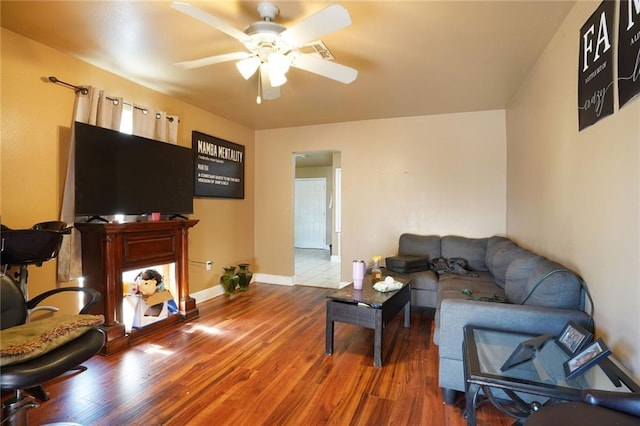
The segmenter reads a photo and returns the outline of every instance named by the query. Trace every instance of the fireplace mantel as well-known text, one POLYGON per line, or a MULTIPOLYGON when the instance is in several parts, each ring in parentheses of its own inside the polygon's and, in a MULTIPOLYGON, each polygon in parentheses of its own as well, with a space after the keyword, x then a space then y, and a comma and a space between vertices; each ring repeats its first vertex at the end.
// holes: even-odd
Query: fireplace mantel
POLYGON ((157 221, 122 223, 76 223, 75 227, 80 231, 82 244, 82 267, 85 287, 94 289, 102 293, 102 303, 93 308, 92 314, 104 314, 105 320, 104 329, 107 335, 107 340, 102 352, 107 355, 128 347, 131 341, 157 330, 175 325, 181 321, 188 321, 199 316, 195 300, 189 294, 188 265, 188 230, 197 224, 199 220, 163 220, 157 221), (173 296, 178 300, 179 313, 127 334, 123 323, 122 309, 123 293, 122 272, 172 262, 176 263, 177 294, 173 296))

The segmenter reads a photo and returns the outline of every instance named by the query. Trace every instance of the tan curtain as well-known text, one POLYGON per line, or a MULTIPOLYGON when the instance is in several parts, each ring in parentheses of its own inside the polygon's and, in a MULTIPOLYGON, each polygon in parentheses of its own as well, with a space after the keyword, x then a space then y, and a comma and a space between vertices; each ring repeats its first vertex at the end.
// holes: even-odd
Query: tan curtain
POLYGON ((155 111, 150 108, 134 104, 133 111, 133 118, 132 133, 135 135, 151 139, 155 139, 155 111))
MULTIPOLYGON (((121 98, 106 96, 102 90, 94 87, 88 87, 87 93, 77 92, 74 106, 73 119, 71 126, 71 140, 60 219, 68 224, 75 223, 75 201, 74 197, 75 185, 75 137, 74 122, 76 121, 112 129, 119 130, 123 103, 121 98)), ((59 282, 67 282, 82 277, 80 234, 74 228, 69 236, 64 237, 58 257, 58 270, 57 278, 59 282)))
POLYGON ((170 115, 163 111, 156 112, 154 109, 142 106, 134 105, 133 112, 133 134, 155 140, 177 144, 178 129, 179 121, 178 116, 170 115))
MULTIPOLYGON (((122 97, 107 96, 102 90, 89 86, 87 93, 77 92, 74 108, 73 120, 119 131, 121 123, 124 102, 122 97)), ((163 112, 156 113, 152 108, 143 107, 133 104, 132 133, 135 135, 177 144, 178 126, 179 120, 177 116, 170 116, 163 112)), ((58 257, 58 282, 67 282, 82 276, 81 253, 81 245, 79 232, 74 228, 70 236, 64 238, 58 257)), ((74 166, 75 162, 75 142, 74 127, 72 122, 70 150, 61 213, 61 220, 69 224, 75 222, 75 202, 74 198, 75 186, 74 166)))
POLYGON ((168 128, 168 142, 174 144, 178 144, 178 135, 179 121, 179 117, 175 115, 167 115, 167 120, 165 120, 165 124, 168 128))

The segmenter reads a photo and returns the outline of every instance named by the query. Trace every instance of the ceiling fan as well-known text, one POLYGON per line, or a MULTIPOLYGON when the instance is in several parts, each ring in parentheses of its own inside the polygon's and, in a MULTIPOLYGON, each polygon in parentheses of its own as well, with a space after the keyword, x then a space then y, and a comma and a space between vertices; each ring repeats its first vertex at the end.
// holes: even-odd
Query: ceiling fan
POLYGON ((236 66, 241 75, 247 80, 258 71, 258 93, 256 101, 276 99, 280 96, 280 87, 287 81, 286 74, 291 66, 347 84, 353 82, 359 73, 353 68, 323 59, 313 54, 302 52, 303 48, 309 43, 317 40, 324 35, 351 25, 351 19, 347 10, 338 4, 331 5, 306 18, 288 29, 273 21, 279 13, 278 7, 268 2, 260 2, 256 9, 262 20, 252 23, 243 32, 220 19, 188 3, 182 2, 172 2, 172 8, 211 26, 240 41, 248 51, 235 52, 182 62, 175 64, 186 69, 191 69, 236 60, 236 66))

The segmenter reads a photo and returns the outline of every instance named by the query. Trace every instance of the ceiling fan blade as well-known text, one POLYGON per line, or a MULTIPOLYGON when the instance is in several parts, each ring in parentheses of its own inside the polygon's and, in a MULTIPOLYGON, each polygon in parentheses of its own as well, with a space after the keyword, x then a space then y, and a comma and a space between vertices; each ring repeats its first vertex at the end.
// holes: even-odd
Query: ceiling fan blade
POLYGON ((303 54, 299 54, 294 56, 290 66, 313 73, 347 84, 351 83, 357 78, 358 72, 357 70, 350 67, 329 61, 314 56, 303 54))
POLYGON ((260 66, 260 75, 262 91, 262 98, 266 100, 272 100, 280 97, 280 87, 272 87, 269 76, 268 67, 264 64, 260 66))
POLYGON ((351 25, 351 19, 349 13, 344 7, 335 4, 325 8, 314 14, 309 16, 303 20, 280 34, 280 37, 292 46, 301 46, 309 42, 320 38, 324 35, 333 32, 351 25))
POLYGON ((175 63, 175 65, 181 67, 185 69, 191 69, 215 64, 225 62, 244 59, 251 55, 247 52, 236 52, 225 54, 207 57, 199 59, 175 63))
POLYGON ((220 19, 186 2, 173 2, 171 6, 176 10, 181 12, 211 26, 216 29, 244 43, 245 42, 250 39, 248 35, 232 26, 220 19))

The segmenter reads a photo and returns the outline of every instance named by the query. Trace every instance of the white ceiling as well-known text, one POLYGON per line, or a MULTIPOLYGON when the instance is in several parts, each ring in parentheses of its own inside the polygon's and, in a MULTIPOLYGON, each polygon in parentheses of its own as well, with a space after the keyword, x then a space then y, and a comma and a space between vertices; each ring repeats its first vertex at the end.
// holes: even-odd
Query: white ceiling
MULTIPOLYGON (((576 1, 455 1, 339 1, 350 13, 353 24, 345 29, 326 35, 322 39, 338 62, 357 69, 359 74, 355 82, 347 85, 296 69, 291 69, 279 99, 256 104, 257 79, 245 81, 230 62, 187 71, 172 64, 177 62, 242 50, 240 42, 171 8, 171 1, 2 1, 0 2, 2 27, 37 41, 143 85, 254 129, 264 129, 348 121, 499 109, 505 107, 573 5, 576 1)), ((195 5, 241 30, 259 17, 256 11, 257 2, 235 1, 193 1, 195 5)), ((274 1, 281 10, 277 22, 289 26, 330 4, 330 2, 274 1)), ((73 81, 79 85, 99 82, 73 81)), ((51 63, 51 72, 55 75, 56 65, 51 63)), ((65 81, 64 74, 55 76, 65 81)))

